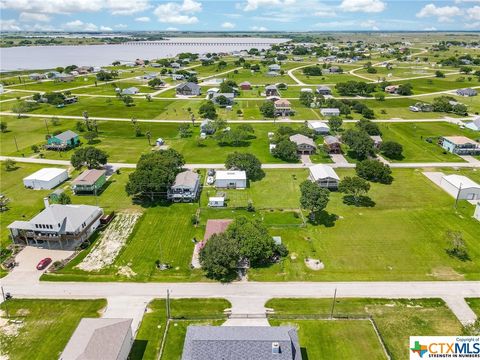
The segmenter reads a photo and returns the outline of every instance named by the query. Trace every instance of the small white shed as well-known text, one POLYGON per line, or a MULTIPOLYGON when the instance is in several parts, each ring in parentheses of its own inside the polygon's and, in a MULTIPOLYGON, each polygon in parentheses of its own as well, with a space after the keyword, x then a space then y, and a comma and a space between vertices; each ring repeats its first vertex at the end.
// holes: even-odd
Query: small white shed
POLYGON ((216 177, 215 186, 218 188, 224 188, 243 189, 247 187, 247 179, 245 171, 216 171, 216 177))
POLYGON ((225 198, 223 197, 209 197, 208 207, 224 207, 225 205, 225 198))
POLYGON ((475 182, 467 177, 460 175, 453 174, 444 176, 441 180, 441 185, 444 189, 455 197, 459 199, 470 200, 480 200, 480 185, 475 182))
POLYGON ((23 181, 25 187, 37 190, 47 189, 51 189, 68 179, 68 174, 66 169, 56 168, 44 168, 24 178, 23 181))

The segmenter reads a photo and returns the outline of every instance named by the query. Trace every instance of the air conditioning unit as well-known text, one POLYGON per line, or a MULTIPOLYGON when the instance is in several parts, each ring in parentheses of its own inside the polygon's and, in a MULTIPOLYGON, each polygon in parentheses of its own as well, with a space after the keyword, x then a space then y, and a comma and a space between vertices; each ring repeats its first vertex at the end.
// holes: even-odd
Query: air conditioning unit
POLYGON ((281 353, 280 348, 280 344, 277 342, 273 342, 272 345, 272 354, 279 354, 281 353))

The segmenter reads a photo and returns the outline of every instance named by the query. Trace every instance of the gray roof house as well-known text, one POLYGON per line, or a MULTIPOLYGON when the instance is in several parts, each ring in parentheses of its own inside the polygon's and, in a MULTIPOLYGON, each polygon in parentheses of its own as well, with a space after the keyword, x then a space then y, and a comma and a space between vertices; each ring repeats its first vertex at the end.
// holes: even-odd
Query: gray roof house
POLYGON ((74 205, 48 204, 48 198, 45 198, 45 209, 29 221, 15 221, 7 226, 14 243, 20 244, 42 246, 46 245, 50 248, 51 246, 63 248, 66 245, 76 245, 85 240, 97 229, 100 224, 100 219, 103 215, 103 210, 97 206, 83 205, 74 205))
POLYGON ((301 360, 302 358, 300 346, 296 329, 284 326, 274 327, 252 326, 189 326, 186 334, 182 356, 182 360, 243 360, 247 359, 264 360, 301 360))
POLYGON ((95 360, 99 359, 106 360, 127 360, 133 342, 132 329, 131 330, 132 319, 106 318, 83 318, 77 327, 59 358, 61 360, 95 360))
POLYGON ((234 104, 235 93, 213 93, 209 96, 211 96, 211 100, 216 104, 218 104, 218 97, 222 96, 226 98, 227 99, 227 103, 225 104, 221 104, 225 106, 234 104))
POLYGON ((168 191, 167 198, 175 202, 191 202, 196 200, 199 194, 200 188, 200 178, 198 174, 190 170, 186 170, 177 174, 174 182, 168 191))
POLYGON ((201 122, 200 127, 201 134, 202 133, 206 133, 204 134, 210 135, 215 133, 216 129, 213 125, 214 125, 214 121, 210 119, 205 119, 201 122))
POLYGON ((475 131, 480 131, 480 116, 477 116, 473 121, 465 125, 465 127, 475 131))
POLYGON ((201 89, 199 85, 195 83, 191 82, 187 82, 179 85, 176 88, 176 93, 179 95, 192 96, 192 95, 196 96, 201 94, 201 89))
POLYGON ((139 91, 140 90, 136 87, 130 87, 122 90, 121 94, 124 95, 134 95, 138 93, 139 91))
POLYGON ((467 97, 475 96, 477 95, 477 91, 473 89, 469 88, 463 88, 465 89, 460 89, 456 91, 457 94, 461 96, 469 96, 467 97))
POLYGON ((302 154, 312 154, 316 152, 317 147, 313 139, 310 138, 301 134, 296 134, 289 137, 290 141, 294 142, 297 146, 297 151, 302 154))
POLYGON ((318 86, 316 90, 317 93, 321 95, 331 95, 332 92, 330 88, 326 86, 318 86))

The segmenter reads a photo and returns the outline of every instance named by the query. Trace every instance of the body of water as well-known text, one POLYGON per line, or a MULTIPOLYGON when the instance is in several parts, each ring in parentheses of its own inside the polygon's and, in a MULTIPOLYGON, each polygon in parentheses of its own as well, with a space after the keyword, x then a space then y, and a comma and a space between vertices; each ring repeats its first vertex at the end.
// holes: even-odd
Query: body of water
POLYGON ((165 41, 112 45, 44 46, 14 47, 0 49, 0 71, 49 69, 61 66, 75 65, 103 66, 108 65, 117 60, 122 61, 133 61, 138 58, 149 59, 171 57, 183 52, 202 53, 215 52, 228 52, 254 48, 267 48, 272 44, 284 42, 289 39, 255 38, 229 38, 173 38, 165 41))

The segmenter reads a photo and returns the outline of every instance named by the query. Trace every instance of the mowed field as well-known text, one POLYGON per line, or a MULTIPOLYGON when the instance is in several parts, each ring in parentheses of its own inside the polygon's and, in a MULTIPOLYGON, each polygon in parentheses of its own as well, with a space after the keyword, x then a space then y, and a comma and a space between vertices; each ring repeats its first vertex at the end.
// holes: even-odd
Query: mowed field
MULTIPOLYGON (((373 184, 369 195, 374 207, 355 207, 344 204, 342 194, 335 192, 331 193, 330 202, 315 224, 303 224, 302 216, 294 215, 299 213, 299 185, 308 175, 307 170, 266 170, 264 179, 251 183, 247 190, 228 190, 229 208, 213 209, 205 207, 207 197, 216 194, 212 188, 204 187, 199 209, 198 204, 176 204, 138 208, 143 213, 127 243, 112 265, 100 271, 87 273, 74 267, 89 253, 88 248, 61 271, 43 277, 50 280, 80 280, 179 281, 205 280, 201 271, 189 268, 194 245, 193 238, 202 239, 207 219, 230 219, 243 215, 262 220, 267 226, 272 236, 281 236, 290 253, 283 261, 268 267, 249 270, 249 279, 260 281, 288 281, 409 280, 471 280, 480 278, 479 268, 480 254, 477 235, 480 230, 480 224, 472 218, 474 207, 466 202, 460 202, 457 211, 453 207, 453 199, 424 176, 420 170, 398 169, 393 172, 394 182, 390 185, 373 184), (450 230, 461 231, 471 260, 463 262, 447 255, 446 250, 450 245, 444 235, 450 230), (324 270, 315 271, 308 268, 304 263, 305 258, 319 259, 325 266, 324 270), (172 269, 162 271, 156 268, 155 260, 170 264, 172 269), (118 273, 122 267, 128 267, 135 273, 129 277, 118 273), (254 213, 243 210, 251 199, 256 209, 254 213), (192 218, 199 210, 200 224, 196 227, 192 225, 192 218)), ((355 174, 353 170, 337 170, 341 177, 355 174)), ((119 191, 125 178, 117 178, 119 191)), ((462 174, 469 176, 475 171, 463 170, 462 174)), ((103 194, 98 197, 101 205, 103 194)), ((124 203, 117 211, 128 205, 124 203)), ((303 218, 309 215, 304 211, 303 218)))
MULTIPOLYGON (((10 323, 2 328, 0 332, 0 354, 10 359, 23 360, 37 359, 42 360, 48 360, 59 357, 81 319, 85 317, 92 318, 100 317, 101 313, 107 304, 105 300, 55 300, 33 299, 14 299, 7 302, 11 319, 19 320, 19 324, 10 323)), ((2 321, 5 320, 5 302, 0 307, 2 311, 2 321)))
MULTIPOLYGON (((298 326, 301 346, 306 347, 305 351, 309 359, 363 359, 366 355, 365 359, 383 358, 378 339, 372 334, 368 325, 352 320, 302 320, 306 317, 313 318, 317 316, 324 319, 330 314, 333 299, 273 299, 267 302, 266 306, 275 310, 270 322, 274 325, 293 325, 298 326)), ((392 300, 386 299, 347 299, 337 298, 335 303, 334 316, 369 316, 373 318, 383 339, 387 350, 393 360, 400 360, 407 359, 409 355, 409 336, 461 335, 462 325, 441 299, 392 300)))

